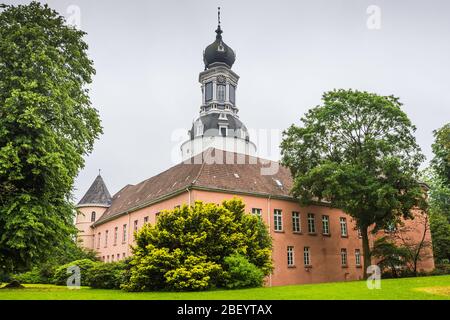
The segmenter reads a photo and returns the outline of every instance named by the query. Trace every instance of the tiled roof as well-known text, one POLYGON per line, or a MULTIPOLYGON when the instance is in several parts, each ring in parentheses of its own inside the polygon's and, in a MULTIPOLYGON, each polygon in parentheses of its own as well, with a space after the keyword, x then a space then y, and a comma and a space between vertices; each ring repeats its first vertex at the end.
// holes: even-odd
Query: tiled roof
POLYGON ((95 224, 99 224, 129 211, 144 207, 150 203, 183 191, 187 188, 203 188, 234 193, 241 193, 285 197, 291 197, 289 192, 292 186, 292 178, 289 170, 276 162, 259 158, 213 149, 208 149, 203 153, 174 166, 167 170, 136 185, 128 185, 113 196, 111 205, 95 224))
POLYGON ((79 202, 77 206, 89 205, 93 205, 110 206, 112 198, 101 176, 98 175, 86 193, 83 197, 79 202))

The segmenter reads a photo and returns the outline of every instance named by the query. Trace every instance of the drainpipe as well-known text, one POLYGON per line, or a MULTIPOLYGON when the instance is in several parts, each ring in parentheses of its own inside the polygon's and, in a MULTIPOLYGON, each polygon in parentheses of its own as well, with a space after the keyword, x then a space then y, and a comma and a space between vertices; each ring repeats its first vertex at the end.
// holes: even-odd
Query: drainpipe
MULTIPOLYGON (((271 208, 270 205, 271 195, 269 195, 267 205, 267 215, 268 227, 269 235, 271 235, 271 223, 270 212, 271 208)), ((272 287, 272 273, 270 273, 269 276, 269 287, 272 287)), ((273 252, 271 255, 271 259, 273 260, 273 252)))
POLYGON ((189 186, 188 188, 187 186, 186 190, 188 193, 188 203, 190 207, 191 205, 191 194, 189 186))
POLYGON ((130 225, 131 219, 130 221, 131 217, 130 212, 128 212, 128 217, 127 234, 126 253, 126 257, 130 256, 129 255, 129 246, 130 246, 129 244, 131 236, 130 237, 130 233, 131 223, 130 225))

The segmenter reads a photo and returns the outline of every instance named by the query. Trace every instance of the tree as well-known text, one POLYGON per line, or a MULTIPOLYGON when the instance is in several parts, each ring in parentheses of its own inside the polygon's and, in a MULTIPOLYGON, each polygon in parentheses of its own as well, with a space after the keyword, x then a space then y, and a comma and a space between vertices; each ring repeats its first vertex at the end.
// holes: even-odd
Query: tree
POLYGON ((372 93, 349 90, 334 90, 323 95, 323 105, 310 109, 302 119, 303 127, 293 125, 284 132, 281 147, 283 164, 290 168, 294 181, 292 193, 305 205, 324 200, 330 201, 333 206, 341 209, 353 217, 362 235, 365 272, 371 261, 368 232, 369 227, 374 233, 392 223, 396 224, 402 218, 412 218, 411 209, 417 207, 424 208, 426 204, 424 200, 422 188, 418 181, 418 168, 424 158, 413 134, 415 128, 401 108, 401 104, 398 98, 391 96, 381 96, 372 93))
POLYGON ((430 251, 432 244, 427 236, 430 232, 430 220, 427 212, 420 212, 415 214, 414 219, 414 225, 408 225, 405 223, 400 223, 392 235, 393 240, 396 241, 406 254, 409 270, 413 275, 417 276, 419 262, 424 260, 426 258, 431 258, 430 251), (417 238, 412 235, 418 234, 417 238))
POLYGON ((409 257, 408 253, 404 248, 397 246, 393 240, 386 236, 376 239, 372 249, 372 257, 373 257, 378 259, 377 264, 384 273, 388 271, 396 278, 401 276, 401 272, 406 268, 409 261, 409 257))
POLYGON ((432 145, 434 156, 428 169, 424 171, 423 178, 429 186, 430 221, 434 256, 436 263, 450 260, 450 122, 434 132, 435 141, 432 145))
POLYGON ((450 187, 450 123, 448 123, 441 128, 435 131, 434 132, 435 141, 432 146, 432 150, 434 154, 431 164, 433 169, 447 187, 450 187))
POLYGON ((234 286, 260 283, 254 280, 255 275, 254 268, 259 269, 261 276, 266 276, 272 271, 271 248, 271 239, 266 227, 260 218, 249 214, 245 214, 243 201, 236 199, 225 201, 220 205, 198 201, 192 206, 185 205, 179 208, 160 214, 155 225, 147 224, 135 235, 136 244, 132 249, 133 253, 128 274, 128 279, 123 286, 124 290, 137 291, 160 289, 183 290, 202 290, 214 287, 224 287, 232 283, 234 286), (247 273, 252 275, 252 281, 246 283, 241 279, 242 273, 247 273), (236 261, 236 254, 248 261, 236 261), (241 274, 236 269, 237 265, 243 266, 241 274))
POLYGON ((29 268, 30 264, 43 261, 60 244, 69 240, 76 232, 73 221, 74 208, 71 203, 73 180, 84 165, 83 156, 91 152, 95 141, 102 132, 98 112, 91 105, 86 85, 90 83, 95 72, 92 61, 87 56, 87 45, 83 40, 85 33, 65 24, 64 18, 46 5, 34 1, 27 5, 3 6, 0 12, 0 269, 15 272, 29 268))

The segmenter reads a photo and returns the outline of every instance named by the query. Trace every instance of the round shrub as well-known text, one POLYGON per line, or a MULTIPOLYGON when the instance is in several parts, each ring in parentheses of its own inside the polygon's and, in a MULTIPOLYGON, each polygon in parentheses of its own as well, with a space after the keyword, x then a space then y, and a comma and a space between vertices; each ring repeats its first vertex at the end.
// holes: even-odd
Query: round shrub
POLYGON ((61 266, 55 269, 55 272, 53 278, 53 283, 59 285, 66 285, 68 279, 72 274, 67 272, 68 268, 72 266, 77 266, 80 268, 81 278, 81 286, 89 286, 90 282, 89 275, 89 271, 96 265, 101 263, 99 262, 95 262, 91 260, 87 259, 83 259, 81 260, 76 260, 61 266))
POLYGON ((262 286, 264 279, 264 273, 256 266, 247 260, 247 258, 239 254, 232 254, 224 259, 225 271, 224 279, 225 287, 230 289, 245 288, 262 286))
POLYGON ((114 262, 110 263, 98 263, 88 270, 89 285, 93 288, 110 289, 119 289, 122 281, 124 270, 125 272, 125 264, 122 262, 114 262))
POLYGON ((13 279, 23 284, 36 284, 43 283, 45 282, 40 273, 40 270, 37 268, 33 268, 32 270, 24 273, 13 275, 13 279))

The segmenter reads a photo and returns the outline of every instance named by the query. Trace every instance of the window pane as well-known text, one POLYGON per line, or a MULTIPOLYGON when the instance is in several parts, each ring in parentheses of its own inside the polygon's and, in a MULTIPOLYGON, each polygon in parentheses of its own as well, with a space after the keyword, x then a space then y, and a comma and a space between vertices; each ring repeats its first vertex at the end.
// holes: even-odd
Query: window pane
POLYGON ((205 89, 205 100, 208 101, 212 100, 213 92, 212 82, 208 82, 207 84, 206 82, 205 89))
POLYGON ((225 100, 225 93, 226 87, 223 85, 218 85, 217 88, 217 100, 220 102, 224 102, 225 100))
POLYGON ((232 85, 230 85, 229 88, 229 93, 230 97, 229 98, 230 102, 234 104, 235 102, 235 87, 232 85))

